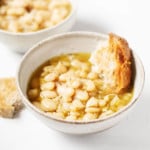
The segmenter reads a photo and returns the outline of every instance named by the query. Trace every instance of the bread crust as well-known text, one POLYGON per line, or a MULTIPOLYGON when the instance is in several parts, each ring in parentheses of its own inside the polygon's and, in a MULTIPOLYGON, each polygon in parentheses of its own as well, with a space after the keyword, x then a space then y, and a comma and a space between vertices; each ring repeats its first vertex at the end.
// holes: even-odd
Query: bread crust
POLYGON ((13 78, 1 78, 0 81, 0 115, 1 117, 12 118, 16 112, 22 108, 22 104, 21 99, 17 90, 16 83, 15 84, 15 79, 13 78))
POLYGON ((129 87, 131 80, 131 76, 132 72, 131 71, 131 51, 127 42, 124 38, 120 37, 119 36, 112 33, 110 33, 109 36, 108 46, 107 46, 96 51, 94 55, 93 53, 92 63, 97 67, 96 71, 99 73, 102 78, 104 82, 104 90, 110 93, 120 93, 129 87))

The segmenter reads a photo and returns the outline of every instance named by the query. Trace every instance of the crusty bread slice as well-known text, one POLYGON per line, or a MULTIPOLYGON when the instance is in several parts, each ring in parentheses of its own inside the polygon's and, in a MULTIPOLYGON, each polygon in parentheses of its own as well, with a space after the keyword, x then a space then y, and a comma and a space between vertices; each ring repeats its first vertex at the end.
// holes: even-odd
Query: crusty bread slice
POLYGON ((107 46, 95 51, 92 55, 90 60, 94 67, 93 67, 96 72, 99 73, 100 77, 103 79, 104 83, 104 87, 105 91, 113 93, 119 93, 121 92, 129 86, 131 81, 131 51, 126 40, 114 34, 110 33, 109 36, 108 46, 107 46))
POLYGON ((13 78, 1 78, 0 81, 0 115, 1 117, 12 118, 17 111, 21 109, 23 105, 22 104, 21 99, 17 90, 16 83, 15 84, 15 79, 13 78))

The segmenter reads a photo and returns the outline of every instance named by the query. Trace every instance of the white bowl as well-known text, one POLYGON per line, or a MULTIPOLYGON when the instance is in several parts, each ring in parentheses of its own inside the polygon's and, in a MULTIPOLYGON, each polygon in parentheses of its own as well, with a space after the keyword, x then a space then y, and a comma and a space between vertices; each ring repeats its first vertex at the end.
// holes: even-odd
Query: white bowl
POLYGON ((124 107, 124 109, 114 114, 103 119, 96 120, 87 122, 75 121, 74 122, 70 121, 66 121, 53 118, 49 116, 45 113, 37 108, 28 100, 27 95, 27 88, 29 80, 33 72, 42 64, 50 58, 54 56, 59 55, 66 53, 85 52, 91 52, 96 49, 98 45, 99 45, 107 40, 108 40, 108 36, 100 34, 88 32, 72 32, 51 37, 39 43, 28 51, 26 55, 23 58, 18 71, 17 78, 17 83, 19 91, 22 97, 24 103, 31 112, 32 113, 45 124, 50 127, 54 129, 65 133, 76 134, 87 134, 102 131, 109 128, 113 126, 121 120, 133 107, 135 102, 136 102, 140 95, 143 88, 144 80, 144 70, 141 62, 137 55, 132 51, 133 55, 134 67, 133 65, 135 71, 134 84, 134 95, 131 101, 128 105, 124 107))
POLYGON ((43 39, 56 34, 66 32, 70 30, 75 22, 76 18, 76 10, 77 4, 76 0, 70 0, 72 6, 72 10, 69 16, 64 20, 60 23, 53 27, 48 28, 34 32, 24 33, 17 33, 9 32, 4 30, 0 30, 0 41, 4 46, 13 51, 19 52, 20 53, 24 53, 31 47, 36 43, 42 40, 43 39))

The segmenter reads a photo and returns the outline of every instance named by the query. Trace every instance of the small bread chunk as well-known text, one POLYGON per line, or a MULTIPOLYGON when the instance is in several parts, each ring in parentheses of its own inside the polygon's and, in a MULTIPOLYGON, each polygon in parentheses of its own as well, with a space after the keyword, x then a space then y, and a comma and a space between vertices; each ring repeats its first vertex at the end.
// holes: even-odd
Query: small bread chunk
POLYGON ((0 116, 3 117, 8 118, 12 118, 15 114, 18 111, 22 108, 22 104, 21 99, 17 90, 16 83, 15 84, 15 79, 13 78, 1 78, 0 81, 0 116))
POLYGON ((104 47, 101 48, 101 49, 94 51, 90 59, 90 60, 93 65, 93 70, 98 73, 103 80, 104 82, 104 89, 110 93, 119 93, 121 92, 128 87, 129 87, 131 80, 131 51, 126 40, 112 33, 110 33, 109 36, 108 46, 104 47))

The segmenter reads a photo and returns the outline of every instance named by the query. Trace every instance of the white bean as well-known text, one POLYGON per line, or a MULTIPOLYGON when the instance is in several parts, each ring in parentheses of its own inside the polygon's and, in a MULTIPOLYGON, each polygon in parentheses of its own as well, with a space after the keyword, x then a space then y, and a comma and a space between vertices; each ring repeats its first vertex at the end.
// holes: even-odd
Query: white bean
POLYGON ((85 112, 90 113, 98 113, 102 110, 100 108, 92 107, 87 107, 85 110, 85 112))
POLYGON ((87 101, 86 106, 87 107, 98 107, 100 105, 98 103, 98 99, 97 99, 93 97, 92 97, 87 101))
POLYGON ((44 91, 40 92, 40 97, 43 98, 55 98, 57 95, 58 94, 54 91, 44 91))
POLYGON ((53 82, 49 82, 45 83, 41 85, 41 90, 53 90, 55 86, 55 83, 53 82))
POLYGON ((75 98, 83 101, 87 101, 89 97, 89 96, 87 92, 82 90, 77 90, 75 96, 75 98))
POLYGON ((77 120, 77 117, 73 115, 69 115, 71 116, 67 116, 66 119, 68 121, 73 121, 77 120))
POLYGON ((85 121, 89 121, 92 120, 97 119, 98 115, 95 113, 86 113, 83 117, 84 122, 85 121))
POLYGON ((46 111, 50 111, 51 112, 56 111, 57 107, 57 102, 56 104, 53 100, 47 99, 43 99, 41 102, 41 104, 42 110, 46 111))
POLYGON ((73 88, 64 86, 58 86, 57 89, 58 94, 62 96, 69 97, 73 96, 75 92, 75 90, 73 88))
POLYGON ((106 100, 105 102, 102 98, 100 101, 99 99, 99 105, 100 107, 104 107, 106 104, 106 100))
POLYGON ((80 100, 75 100, 72 102, 71 109, 70 107, 71 111, 76 111, 84 109, 85 107, 80 100))
POLYGON ((53 72, 51 73, 50 73, 44 77, 44 80, 47 82, 56 80, 58 78, 58 74, 54 72, 53 72))
POLYGON ((73 81, 72 86, 74 88, 79 88, 80 87, 82 83, 78 80, 74 80, 76 81, 73 81))

